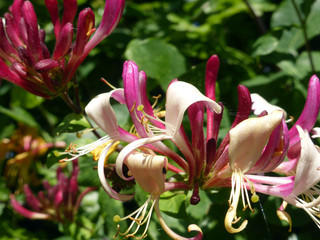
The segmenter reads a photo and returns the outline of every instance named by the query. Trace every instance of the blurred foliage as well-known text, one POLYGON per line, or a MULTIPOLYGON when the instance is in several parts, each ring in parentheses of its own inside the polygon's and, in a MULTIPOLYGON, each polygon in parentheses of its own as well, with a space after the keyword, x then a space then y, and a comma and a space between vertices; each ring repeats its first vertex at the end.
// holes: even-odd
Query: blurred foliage
MULTIPOLYGON (((220 68, 218 78, 218 100, 223 102, 226 107, 221 133, 225 134, 235 116, 237 105, 237 85, 242 84, 248 87, 251 92, 259 93, 271 102, 284 108, 290 116, 297 118, 302 110, 305 100, 309 78, 320 71, 320 0, 173 0, 127 0, 122 19, 114 32, 92 51, 80 68, 77 75, 81 105, 85 106, 93 97, 111 89, 99 78, 103 77, 114 86, 122 87, 121 75, 122 65, 125 60, 133 60, 147 73, 149 98, 162 94, 172 79, 177 78, 192 83, 204 92, 204 80, 205 62, 213 53, 220 57, 220 68)), ((227 233, 223 225, 224 217, 228 207, 229 189, 223 189, 216 193, 201 192, 201 203, 197 206, 191 206, 185 193, 172 195, 168 193, 161 195, 160 207, 163 211, 164 218, 168 225, 181 234, 188 236, 187 226, 192 223, 198 224, 202 229, 206 239, 213 237, 220 239, 315 239, 319 232, 316 226, 302 210, 289 209, 293 222, 293 232, 289 233, 287 225, 276 217, 275 210, 280 206, 280 200, 262 195, 254 213, 245 212, 240 215, 249 219, 248 227, 243 232, 233 235, 227 233)), ((83 201, 76 222, 65 225, 45 221, 25 219, 14 213, 9 203, 10 192, 3 174, 8 154, 5 158, 0 160, 0 239, 54 239, 58 240, 79 239, 111 239, 117 233, 117 226, 112 220, 114 215, 124 216, 147 199, 146 194, 138 190, 134 201, 121 203, 112 199, 101 189, 86 196, 83 201)), ((61 99, 49 101, 36 97, 3 80, 0 90, 0 133, 1 139, 9 138, 20 123, 37 128, 40 135, 48 142, 64 141, 68 144, 89 142, 95 139, 94 134, 81 132, 89 126, 83 117, 72 113, 61 99)), ((89 186, 100 186, 95 169, 96 164, 90 156, 81 158, 79 183, 82 187, 89 186)), ((59 159, 66 157, 57 150, 51 150, 46 158, 37 159, 42 170, 37 173, 43 179, 52 180, 59 159)), ((47 30, 46 40, 53 49, 54 43, 53 30, 48 12, 44 10, 44 0, 32 0, 41 26, 47 30)), ((96 25, 101 19, 105 0, 78 0, 79 8, 91 7, 96 15, 96 25)), ((167 239, 154 214, 150 226, 148 239, 167 239)), ((1 17, 7 10, 11 1, 0 1, 0 11, 1 17)), ((126 125, 127 115, 123 115, 120 105, 115 111, 120 114, 122 123, 126 125)), ((164 96, 159 104, 164 105, 164 96)), ((23 200, 23 193, 18 196, 23 200)))

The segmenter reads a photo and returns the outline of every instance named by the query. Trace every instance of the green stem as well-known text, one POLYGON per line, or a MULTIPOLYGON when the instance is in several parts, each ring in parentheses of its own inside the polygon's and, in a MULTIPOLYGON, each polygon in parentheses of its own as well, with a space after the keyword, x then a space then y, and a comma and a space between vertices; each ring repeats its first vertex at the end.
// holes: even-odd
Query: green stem
POLYGON ((296 0, 291 0, 292 3, 294 7, 300 22, 302 30, 303 30, 303 35, 305 39, 306 43, 306 48, 308 55, 309 60, 313 74, 315 74, 316 71, 315 70, 314 64, 312 58, 310 47, 310 45, 308 39, 306 28, 305 19, 302 18, 301 14, 297 5, 295 1, 296 0))
POLYGON ((95 136, 99 139, 101 138, 100 134, 96 131, 91 123, 88 118, 84 113, 83 115, 93 130, 92 131, 95 136))
POLYGON ((68 106, 72 109, 74 113, 81 114, 82 112, 82 110, 80 106, 75 105, 73 101, 71 99, 67 92, 63 92, 61 95, 62 98, 68 106))
POLYGON ((260 30, 262 34, 264 34, 268 31, 267 30, 264 23, 263 22, 256 14, 254 10, 250 4, 248 0, 244 0, 244 2, 247 6, 249 10, 249 11, 254 19, 260 30))

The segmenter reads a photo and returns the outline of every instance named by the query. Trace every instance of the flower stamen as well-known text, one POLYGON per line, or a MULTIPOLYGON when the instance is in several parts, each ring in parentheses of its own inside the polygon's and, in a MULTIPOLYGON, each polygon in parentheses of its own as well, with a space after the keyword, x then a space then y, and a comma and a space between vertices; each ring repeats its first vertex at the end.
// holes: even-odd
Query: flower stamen
POLYGON ((151 217, 155 203, 158 201, 158 197, 155 198, 154 196, 150 195, 146 202, 139 208, 132 213, 122 218, 118 215, 115 215, 113 219, 116 222, 122 221, 128 219, 132 220, 131 224, 125 232, 121 233, 119 225, 118 226, 118 231, 115 237, 119 234, 125 236, 125 238, 127 238, 131 237, 135 238, 137 233, 142 225, 146 224, 146 225, 145 229, 140 237, 137 237, 137 239, 141 239, 147 237, 147 229, 148 229, 151 218, 151 217), (135 223, 137 225, 134 231, 135 232, 129 233, 133 227, 135 223), (146 213, 148 209, 149 204, 152 200, 152 203, 150 208, 147 214, 146 213), (135 215, 134 217, 132 216, 135 215))

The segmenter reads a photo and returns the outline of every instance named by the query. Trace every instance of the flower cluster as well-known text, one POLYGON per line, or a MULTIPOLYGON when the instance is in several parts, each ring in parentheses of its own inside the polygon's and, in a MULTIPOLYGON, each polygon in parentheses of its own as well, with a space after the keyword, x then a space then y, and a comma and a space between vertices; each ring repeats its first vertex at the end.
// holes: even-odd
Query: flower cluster
MULTIPOLYGON (((147 225, 141 237, 145 237, 153 209, 154 209, 161 225, 166 233, 173 239, 186 239, 171 230, 164 221, 159 210, 159 196, 166 191, 187 190, 193 191, 190 203, 196 205, 200 200, 199 189, 205 190, 224 187, 231 188, 229 206, 225 218, 225 227, 229 233, 238 233, 249 223, 236 215, 240 199, 244 209, 248 208, 253 211, 252 203, 259 201, 258 192, 282 198, 285 202, 278 210, 279 217, 290 222, 290 216, 284 211, 286 202, 305 210, 320 227, 318 218, 320 209, 319 200, 320 162, 318 149, 310 139, 309 133, 313 128, 319 113, 320 101, 320 82, 316 76, 312 76, 309 83, 308 96, 302 114, 292 127, 288 128, 286 120, 286 111, 268 103, 257 94, 250 94, 246 86, 238 86, 239 104, 237 114, 229 131, 222 141, 218 144, 219 127, 222 120, 223 104, 216 102, 215 90, 219 63, 219 58, 215 54, 206 62, 205 95, 192 85, 175 79, 169 85, 166 94, 165 110, 154 109, 147 97, 146 88, 147 78, 143 71, 139 71, 137 65, 131 61, 124 62, 123 73, 124 88, 111 91, 97 96, 86 107, 86 114, 108 135, 88 145, 76 149, 71 160, 99 148, 98 172, 101 183, 105 190, 112 198, 124 201, 131 199, 132 195, 121 194, 111 188, 104 173, 104 168, 110 154, 118 149, 115 165, 117 174, 124 180, 134 180, 150 195, 145 204, 136 211, 126 217, 114 216, 115 222, 130 218, 132 222, 127 231, 118 233, 128 237, 136 236, 141 225, 147 225), (111 104, 111 98, 127 106, 134 128, 129 132, 119 126, 111 104), (182 118, 187 115, 192 135, 188 137, 182 124, 182 118), (180 150, 181 154, 176 153, 163 142, 170 140, 180 150), (166 178, 168 171, 180 174, 180 178, 166 178), (127 145, 122 148, 117 148, 119 142, 127 145), (252 109, 257 116, 250 117, 252 109), (281 174, 276 177, 274 173, 281 174)), ((202 231, 198 226, 191 224, 187 230, 199 232, 193 239, 202 239, 202 231)))
POLYGON ((64 175, 61 167, 58 167, 57 172, 57 185, 52 186, 46 181, 42 182, 46 192, 40 191, 37 196, 33 194, 28 184, 24 185, 24 192, 26 196, 26 204, 33 210, 30 210, 24 207, 15 199, 14 195, 10 196, 13 209, 20 214, 25 217, 31 219, 42 219, 56 221, 64 223, 72 221, 76 215, 81 202, 84 196, 91 191, 95 189, 94 187, 89 187, 80 193, 79 191, 77 179, 79 172, 78 162, 76 159, 73 163, 73 170, 71 174, 70 178, 64 175))
POLYGON ((65 142, 60 141, 53 143, 47 142, 41 137, 37 133, 36 129, 20 124, 19 126, 10 138, 3 138, 0 142, 0 159, 1 167, 3 167, 3 172, 1 168, 0 168, 6 181, 6 185, 10 188, 17 193, 21 191, 24 184, 28 184, 33 182, 34 184, 40 181, 37 177, 36 170, 36 163, 39 158, 45 155, 50 148, 65 148, 65 142))
POLYGON ((92 49, 100 42, 112 32, 120 20, 124 6, 125 0, 110 0, 106 1, 104 13, 99 27, 95 30, 95 17, 93 11, 89 8, 84 9, 79 13, 78 20, 76 27, 77 31, 74 42, 74 27, 73 22, 77 12, 77 0, 63 0, 63 15, 61 21, 59 17, 58 0, 45 0, 45 3, 52 20, 56 42, 52 53, 51 54, 45 43, 45 33, 43 29, 39 28, 36 13, 30 1, 24 0, 14 0, 9 13, 4 14, 4 18, 0 18, 0 79, 5 79, 15 84, 36 95, 46 98, 53 98, 58 96, 67 91, 70 86, 68 84, 72 79, 77 69, 92 49))

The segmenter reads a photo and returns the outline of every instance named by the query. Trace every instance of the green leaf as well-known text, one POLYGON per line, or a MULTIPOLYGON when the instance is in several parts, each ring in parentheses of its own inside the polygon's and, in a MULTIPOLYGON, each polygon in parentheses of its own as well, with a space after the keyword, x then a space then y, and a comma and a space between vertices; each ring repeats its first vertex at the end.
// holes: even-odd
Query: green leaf
POLYGON ((268 75, 270 76, 263 75, 259 75, 255 77, 245 81, 241 82, 241 84, 242 84, 249 88, 254 87, 267 85, 273 82, 278 80, 287 74, 283 73, 285 72, 281 72, 277 73, 268 75))
MULTIPOLYGON (((116 224, 113 220, 113 216, 118 215, 123 218, 125 213, 124 208, 122 202, 111 198, 110 197, 102 188, 100 188, 99 195, 99 202, 101 209, 101 214, 104 218, 105 222, 105 227, 107 231, 107 235, 111 240, 116 235, 118 231, 117 229, 117 222, 116 224)), ((125 220, 118 223, 119 225, 120 223, 120 230, 127 229, 127 221, 125 220)), ((116 239, 123 239, 123 237, 120 237, 116 239)))
POLYGON ((185 206, 186 196, 185 194, 179 194, 170 192, 166 192, 161 195, 159 204, 160 206, 160 210, 173 217, 184 218, 182 217, 186 215, 186 210, 185 206))
MULTIPOLYGON (((309 56, 307 52, 302 52, 299 56, 296 62, 297 66, 299 66, 299 69, 303 69, 305 73, 311 73, 312 71, 309 56)), ((315 69, 316 72, 320 72, 320 52, 318 51, 313 51, 311 54, 315 69)))
POLYGON ((43 98, 30 93, 21 88, 17 86, 14 86, 11 93, 11 102, 12 106, 23 107, 21 108, 31 109, 41 104, 45 99, 43 98))
POLYGON ((97 168, 96 170, 97 164, 98 163, 94 161, 92 157, 82 156, 83 157, 79 158, 79 167, 80 173, 78 177, 78 181, 79 185, 84 186, 99 186, 101 185, 100 182, 98 175, 97 168))
POLYGON ((254 49, 255 49, 252 55, 252 56, 256 57, 257 56, 265 55, 269 54, 275 50, 278 44, 278 39, 271 35, 263 35, 262 37, 258 38, 256 42, 253 45, 254 49))
POLYGON ((55 164, 60 162, 58 161, 64 158, 70 157, 69 155, 65 154, 62 152, 56 151, 58 150, 54 150, 50 152, 49 152, 47 156, 46 163, 47 168, 50 168, 55 164))
MULTIPOLYGON (((291 0, 284 0, 286 1, 282 1, 278 9, 273 14, 271 18, 271 28, 280 27, 284 27, 293 26, 291 25, 299 26, 301 25, 299 19, 299 18, 293 4, 292 4, 291 0)), ((296 4, 298 7, 301 14, 302 14, 301 5, 303 2, 303 0, 295 0, 296 4)))
MULTIPOLYGON (((199 192, 200 198, 200 202, 196 205, 189 205, 186 210, 187 210, 188 215, 198 220, 199 221, 205 218, 205 217, 209 212, 212 203, 210 199, 205 191, 201 191, 199 192)), ((192 192, 190 191, 188 195, 187 200, 191 198, 192 192)))
POLYGON ((82 114, 78 114, 73 113, 69 114, 68 114, 58 126, 55 131, 56 134, 59 135, 62 133, 69 132, 69 133, 76 132, 86 129, 91 127, 87 120, 85 118, 82 114))
POLYGON ((294 77, 295 78, 299 79, 303 78, 304 74, 300 70, 295 63, 292 62, 287 60, 283 60, 277 64, 277 66, 290 76, 294 77))
POLYGON ((138 65, 140 69, 146 72, 147 76, 156 79, 162 88, 166 89, 168 85, 173 79, 178 77, 186 71, 185 59, 177 49, 176 47, 162 40, 156 39, 151 39, 141 40, 135 39, 130 42, 127 47, 125 54, 126 58, 134 61, 138 65))
POLYGON ((311 7, 311 10, 306 20, 306 25, 307 35, 309 39, 310 39, 320 34, 319 21, 320 23, 320 13, 319 15, 320 9, 320 0, 316 0, 311 7))
POLYGON ((300 29, 294 27, 289 30, 284 30, 278 44, 276 48, 276 51, 282 53, 286 53, 291 54, 296 57, 298 54, 297 49, 299 49, 305 42, 303 35, 303 31, 300 29))
POLYGON ((21 122, 26 124, 29 126, 34 127, 38 127, 38 124, 31 114, 24 109, 19 107, 12 107, 12 109, 7 109, 1 106, 0 107, 0 113, 4 114, 18 122, 21 122))

